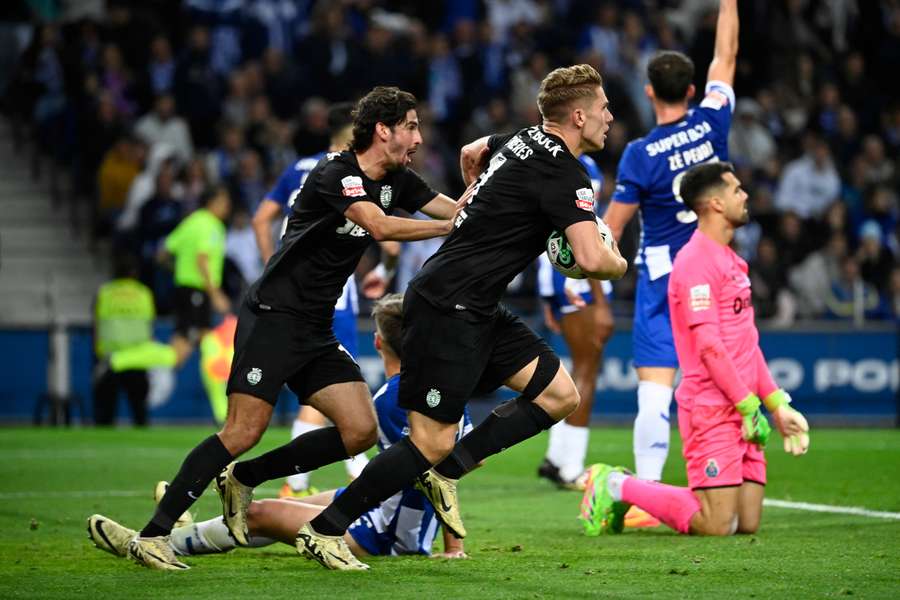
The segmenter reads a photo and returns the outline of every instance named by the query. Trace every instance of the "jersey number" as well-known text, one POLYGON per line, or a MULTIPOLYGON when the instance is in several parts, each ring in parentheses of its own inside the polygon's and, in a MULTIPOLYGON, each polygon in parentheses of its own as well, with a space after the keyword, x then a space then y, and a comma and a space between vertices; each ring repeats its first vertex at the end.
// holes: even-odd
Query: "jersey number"
MULTIPOLYGON (((487 169, 480 175, 477 183, 471 195, 467 200, 467 204, 471 204, 481 188, 499 168, 505 164, 507 158, 501 154, 496 154, 490 161, 487 169)), ((457 217, 454 227, 459 227, 468 216, 465 210, 462 210, 457 217)))
MULTIPOLYGON (((698 218, 695 212, 686 208, 676 213, 676 218, 680 223, 689 224, 695 222, 698 218)), ((673 179, 672 186, 672 193, 677 202, 684 204, 683 199, 680 194, 680 187, 682 179, 687 171, 682 171, 673 179)), ((704 162, 717 162, 719 161, 718 157, 714 156, 704 162)))

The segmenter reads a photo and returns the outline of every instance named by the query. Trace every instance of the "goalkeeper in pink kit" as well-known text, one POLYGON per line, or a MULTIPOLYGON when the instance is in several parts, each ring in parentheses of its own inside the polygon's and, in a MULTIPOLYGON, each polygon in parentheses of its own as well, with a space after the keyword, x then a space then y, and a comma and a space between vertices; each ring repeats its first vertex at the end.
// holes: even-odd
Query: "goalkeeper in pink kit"
POLYGON ((683 488, 637 479, 622 468, 599 464, 591 467, 587 487, 581 506, 581 517, 588 535, 622 532, 625 511, 635 504, 682 534, 722 535, 755 532, 759 526, 766 479, 766 463, 763 450, 772 429, 759 407, 764 404, 784 440, 784 450, 798 457, 806 452, 809 445, 808 426, 804 417, 790 406, 790 396, 774 382, 759 346, 746 263, 729 246, 736 228, 748 223, 747 197, 729 162, 712 162, 694 167, 683 176, 679 192, 684 203, 698 215, 698 228, 676 257, 667 290, 675 345, 683 376, 675 395, 689 488, 683 488))

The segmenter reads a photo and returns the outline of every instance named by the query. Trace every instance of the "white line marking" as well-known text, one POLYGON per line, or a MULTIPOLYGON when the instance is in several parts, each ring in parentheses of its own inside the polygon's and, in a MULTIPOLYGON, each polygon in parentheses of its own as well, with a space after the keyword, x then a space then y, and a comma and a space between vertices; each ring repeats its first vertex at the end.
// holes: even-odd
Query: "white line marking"
MULTIPOLYGON (((31 499, 74 498, 117 497, 144 497, 152 499, 152 495, 150 490, 87 490, 85 491, 34 491, 0 492, 0 500, 31 499)), ((279 488, 263 486, 255 490, 264 494, 275 495, 279 488)), ((216 498, 214 491, 212 494, 206 494, 212 498, 216 498)))
POLYGON ((844 514, 894 520, 900 520, 900 513, 881 511, 875 511, 860 507, 854 507, 838 506, 800 502, 796 502, 766 498, 764 501, 764 506, 801 510, 816 512, 839 514, 844 514))

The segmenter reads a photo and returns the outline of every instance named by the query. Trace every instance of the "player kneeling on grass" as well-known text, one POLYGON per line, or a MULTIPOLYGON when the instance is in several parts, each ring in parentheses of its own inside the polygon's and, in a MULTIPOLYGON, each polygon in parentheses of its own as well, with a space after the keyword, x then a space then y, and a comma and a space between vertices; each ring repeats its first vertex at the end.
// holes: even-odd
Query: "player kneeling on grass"
POLYGON ((771 429, 759 406, 764 403, 784 439, 784 450, 796 456, 806 453, 809 443, 807 420, 789 405, 791 397, 775 384, 759 347, 746 263, 729 246, 736 229, 748 222, 747 197, 729 162, 715 162, 696 166, 685 174, 679 191, 685 204, 698 214, 698 228, 676 258, 667 290, 675 344, 683 378, 675 394, 689 489, 636 479, 619 467, 593 465, 581 507, 581 517, 588 535, 622 532, 624 513, 635 504, 679 532, 717 536, 755 532, 759 526, 766 479, 766 463, 763 451, 771 429))
MULTIPOLYGON (((344 538, 354 556, 413 554, 431 555, 433 542, 438 532, 439 524, 432 506, 423 494, 409 486, 366 513, 349 528, 344 538)), ((382 357, 387 382, 376 394, 374 400, 379 432, 378 447, 382 450, 401 440, 409 427, 406 412, 398 406, 400 360, 394 348, 399 348, 402 331, 402 295, 394 294, 385 297, 376 303, 373 313, 376 324, 375 346, 382 357)), ((320 513, 334 498, 344 492, 342 488, 306 497, 301 500, 293 499, 253 501, 248 510, 249 545, 255 547, 270 545, 277 540, 294 546, 298 530, 320 513)), ((224 552, 238 546, 220 516, 207 521, 178 526, 171 532, 171 543, 176 553, 181 556, 224 552)), ((120 556, 126 556, 128 544, 136 536, 136 532, 101 515, 94 515, 88 519, 88 532, 97 547, 120 556)), ((451 558, 466 558, 462 542, 444 529, 444 552, 436 556, 451 558)), ((460 438, 473 428, 467 411, 460 421, 458 434, 460 438)), ((157 501, 164 494, 157 491, 157 501)))

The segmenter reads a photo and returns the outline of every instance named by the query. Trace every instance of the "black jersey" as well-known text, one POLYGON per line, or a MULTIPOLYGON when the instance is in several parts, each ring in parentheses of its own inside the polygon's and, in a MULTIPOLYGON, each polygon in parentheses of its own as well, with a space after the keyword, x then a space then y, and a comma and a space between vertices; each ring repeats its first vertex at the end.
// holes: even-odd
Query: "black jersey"
POLYGON ((359 166, 355 152, 330 152, 318 162, 302 185, 289 217, 280 248, 269 261, 262 276, 251 288, 248 296, 251 304, 260 310, 284 311, 297 314, 315 325, 330 325, 335 304, 347 279, 354 271, 362 255, 372 239, 367 231, 344 216, 346 209, 358 200, 377 203, 388 215, 398 208, 414 213, 438 195, 413 171, 407 168, 391 171, 378 181, 368 178, 359 166))
POLYGON ((438 309, 464 311, 481 316, 492 316, 508 283, 544 250, 547 237, 553 229, 563 229, 577 222, 594 220, 593 193, 590 179, 584 167, 567 149, 562 139, 547 133, 539 126, 533 126, 511 135, 491 136, 487 144, 492 155, 487 167, 478 179, 476 190, 457 222, 457 226, 435 255, 431 257, 409 285, 438 309))

